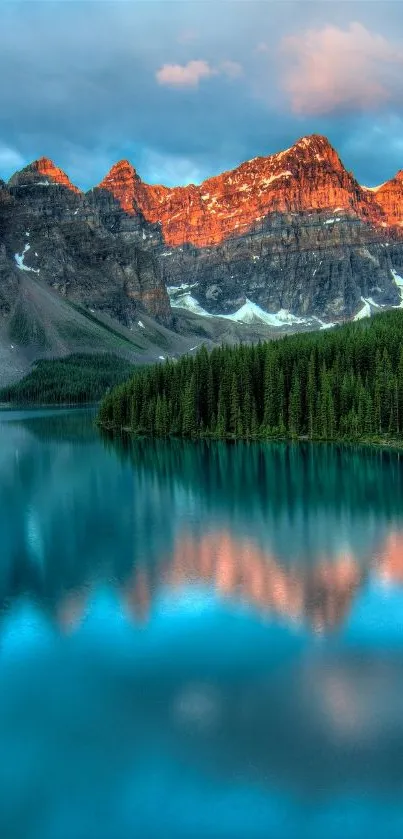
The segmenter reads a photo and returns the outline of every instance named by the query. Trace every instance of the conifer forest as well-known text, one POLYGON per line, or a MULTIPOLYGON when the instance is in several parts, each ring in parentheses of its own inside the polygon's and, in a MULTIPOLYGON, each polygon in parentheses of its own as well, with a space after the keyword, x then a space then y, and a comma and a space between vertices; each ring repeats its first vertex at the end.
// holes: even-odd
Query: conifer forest
POLYGON ((298 334, 254 345, 222 346, 209 352, 202 346, 195 354, 137 370, 128 381, 115 387, 102 401, 97 421, 105 427, 129 430, 137 435, 227 438, 231 439, 300 438, 323 440, 347 440, 400 438, 403 430, 403 311, 396 310, 381 314, 369 319, 314 333, 298 334))

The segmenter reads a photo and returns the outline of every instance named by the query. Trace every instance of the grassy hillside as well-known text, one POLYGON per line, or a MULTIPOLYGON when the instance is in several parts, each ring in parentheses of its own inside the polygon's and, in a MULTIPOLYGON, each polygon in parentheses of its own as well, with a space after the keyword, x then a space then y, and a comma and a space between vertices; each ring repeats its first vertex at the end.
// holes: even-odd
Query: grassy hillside
POLYGON ((0 390, 0 401, 22 404, 26 403, 57 404, 63 403, 78 404, 97 401, 111 388, 126 380, 134 370, 133 366, 128 360, 109 353, 102 354, 75 354, 59 359, 45 359, 38 361, 30 372, 21 381, 0 390))

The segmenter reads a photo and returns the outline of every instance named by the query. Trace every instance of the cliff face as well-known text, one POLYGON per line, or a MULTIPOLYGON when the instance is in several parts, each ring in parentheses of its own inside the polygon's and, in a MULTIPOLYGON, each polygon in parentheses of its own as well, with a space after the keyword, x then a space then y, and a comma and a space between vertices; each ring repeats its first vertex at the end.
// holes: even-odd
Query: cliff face
POLYGON ((143 251, 136 243, 127 241, 119 234, 115 235, 104 227, 99 214, 79 189, 71 183, 66 174, 46 158, 42 158, 13 176, 8 185, 0 189, 0 225, 4 264, 0 269, 2 278, 11 273, 17 283, 22 271, 34 273, 38 280, 46 282, 68 299, 116 318, 129 327, 140 311, 146 312, 166 323, 170 322, 170 305, 157 260, 152 253, 143 251))
POLYGON ((397 228, 403 227, 403 170, 400 170, 395 177, 372 190, 374 202, 381 207, 383 211, 387 225, 397 228))

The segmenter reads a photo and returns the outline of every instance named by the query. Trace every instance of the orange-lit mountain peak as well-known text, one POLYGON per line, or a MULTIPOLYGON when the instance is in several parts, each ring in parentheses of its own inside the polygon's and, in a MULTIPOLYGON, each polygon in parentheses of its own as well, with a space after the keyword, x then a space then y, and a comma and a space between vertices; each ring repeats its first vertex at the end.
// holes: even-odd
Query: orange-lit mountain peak
POLYGON ((10 187, 43 186, 51 186, 56 184, 61 186, 76 194, 80 194, 80 190, 72 183, 67 175, 63 170, 56 166, 52 160, 46 157, 41 157, 14 174, 8 182, 10 187))
POLYGON ((113 164, 111 168, 101 183, 112 178, 112 179, 120 176, 133 178, 138 178, 138 176, 135 168, 128 159, 122 159, 113 164))
POLYGON ((103 180, 99 183, 98 188, 109 191, 118 202, 124 211, 130 215, 134 215, 137 210, 137 203, 136 199, 137 185, 141 182, 134 167, 128 160, 123 159, 114 164, 103 180))
POLYGON ((374 190, 376 202, 381 206, 390 225, 397 226, 403 226, 403 170, 399 170, 395 176, 390 180, 382 184, 374 190))
POLYGON ((338 155, 327 137, 318 133, 313 133, 311 134, 302 136, 297 140, 292 148, 297 148, 302 146, 307 149, 312 149, 314 153, 320 149, 325 153, 328 153, 332 155, 338 155))
POLYGON ((70 180, 64 171, 55 165, 53 161, 46 157, 42 157, 31 164, 38 174, 47 180, 49 179, 53 182, 61 185, 78 194, 80 191, 76 186, 72 184, 70 180))
POLYGON ((143 182, 130 162, 124 159, 116 164, 98 186, 110 193, 128 215, 141 214, 150 224, 160 223, 165 243, 171 246, 180 246, 187 243, 200 247, 213 246, 231 237, 247 233, 273 213, 296 214, 313 211, 342 214, 355 217, 379 226, 400 226, 403 222, 403 173, 399 173, 394 179, 376 190, 367 189, 359 185, 351 173, 347 172, 337 153, 327 138, 318 134, 301 137, 292 147, 271 155, 256 157, 242 163, 237 167, 207 179, 198 185, 192 184, 172 188, 160 185, 149 185, 143 182))

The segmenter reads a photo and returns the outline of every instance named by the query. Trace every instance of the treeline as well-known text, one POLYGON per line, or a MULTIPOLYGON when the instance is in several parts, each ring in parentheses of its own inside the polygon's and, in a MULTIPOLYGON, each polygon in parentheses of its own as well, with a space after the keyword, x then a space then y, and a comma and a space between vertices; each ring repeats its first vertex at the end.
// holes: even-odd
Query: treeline
POLYGON ((17 403, 66 404, 81 404, 100 400, 107 390, 126 380, 133 370, 133 365, 128 361, 113 354, 93 354, 77 353, 64 358, 39 360, 27 375, 18 382, 0 390, 0 401, 17 403))
POLYGON ((103 426, 114 428, 127 428, 137 434, 158 436, 177 435, 188 437, 209 436, 220 438, 251 439, 275 437, 321 439, 326 440, 401 437, 403 429, 403 312, 397 310, 378 315, 371 319, 349 324, 327 331, 300 334, 265 343, 218 348, 209 353, 202 347, 195 355, 140 370, 129 381, 113 390, 102 400, 98 420, 103 426))

